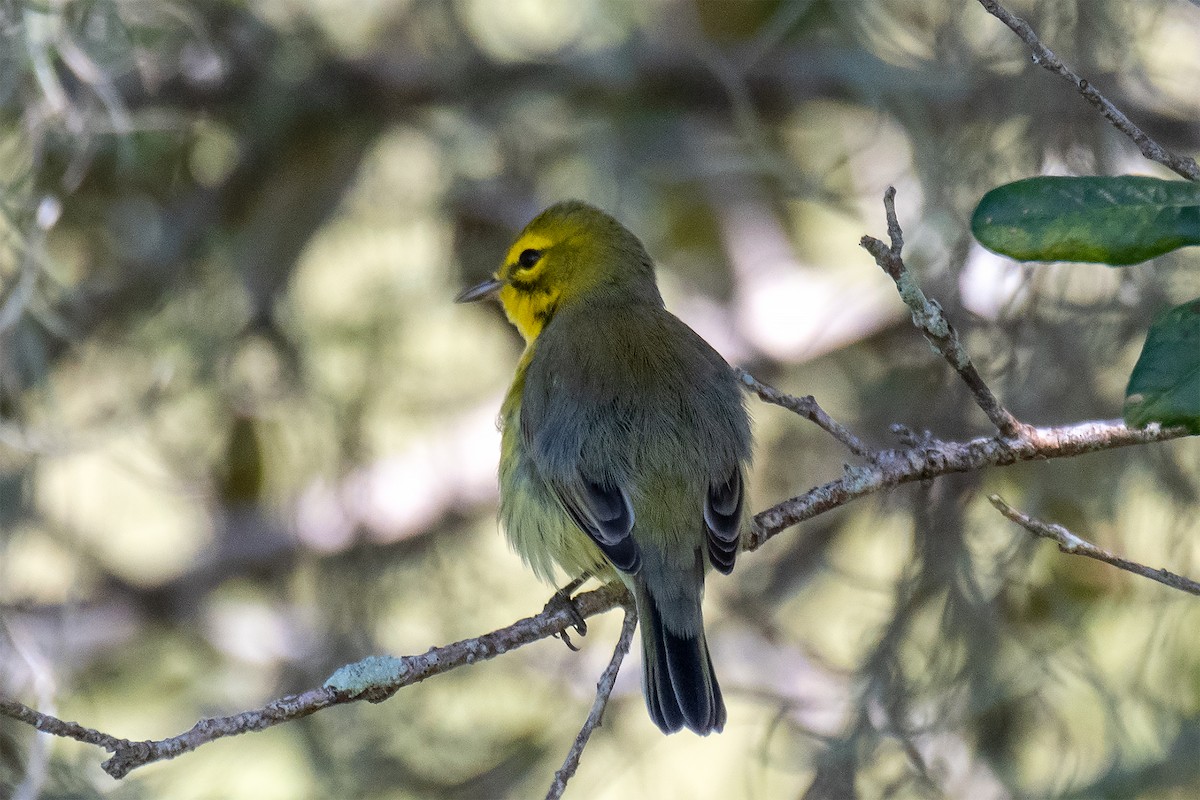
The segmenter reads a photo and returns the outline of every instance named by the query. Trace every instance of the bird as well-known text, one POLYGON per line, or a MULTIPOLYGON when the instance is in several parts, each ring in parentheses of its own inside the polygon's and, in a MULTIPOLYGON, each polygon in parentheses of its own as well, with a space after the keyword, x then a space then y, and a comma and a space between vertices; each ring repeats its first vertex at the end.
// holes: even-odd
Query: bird
POLYGON ((701 603, 707 566, 728 575, 734 567, 746 522, 745 479, 753 449, 750 421, 734 369, 701 337, 666 309, 657 285, 654 262, 637 236, 604 211, 578 200, 555 203, 527 223, 492 277, 458 294, 457 303, 496 297, 526 343, 501 409, 500 522, 511 545, 536 575, 553 584, 556 566, 571 578, 619 579, 634 597, 643 648, 642 687, 650 719, 666 734, 688 728, 699 736, 722 731, 728 717, 705 635, 701 603))

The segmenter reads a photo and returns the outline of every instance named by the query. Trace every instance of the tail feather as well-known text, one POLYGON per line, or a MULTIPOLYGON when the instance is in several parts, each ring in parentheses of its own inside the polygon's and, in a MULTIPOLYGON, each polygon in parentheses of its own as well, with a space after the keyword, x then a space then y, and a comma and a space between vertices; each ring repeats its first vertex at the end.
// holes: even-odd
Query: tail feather
POLYGON ((637 593, 637 604, 642 630, 643 654, 643 687, 649 716, 664 733, 673 733, 685 726, 700 735, 721 731, 726 721, 726 712, 701 625, 697 625, 694 635, 679 634, 666 628, 654 596, 641 587, 637 593))
POLYGON ((717 680, 710 653, 705 642, 703 648, 706 661, 713 699, 712 705, 713 711, 711 730, 719 733, 723 730, 726 720, 726 711, 721 690, 717 680))

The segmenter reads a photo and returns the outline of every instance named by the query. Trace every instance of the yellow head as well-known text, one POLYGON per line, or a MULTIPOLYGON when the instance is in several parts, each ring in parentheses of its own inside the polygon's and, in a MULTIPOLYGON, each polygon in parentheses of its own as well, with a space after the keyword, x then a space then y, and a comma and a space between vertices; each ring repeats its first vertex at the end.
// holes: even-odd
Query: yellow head
POLYGON ((511 247, 499 269, 492 278, 460 294, 456 302, 469 302, 498 294, 509 319, 529 343, 535 339, 558 310, 567 304, 581 302, 593 304, 646 302, 661 306, 662 302, 655 282, 653 263, 639 240, 612 217, 596 208, 578 201, 568 201, 549 207, 528 224, 511 247))

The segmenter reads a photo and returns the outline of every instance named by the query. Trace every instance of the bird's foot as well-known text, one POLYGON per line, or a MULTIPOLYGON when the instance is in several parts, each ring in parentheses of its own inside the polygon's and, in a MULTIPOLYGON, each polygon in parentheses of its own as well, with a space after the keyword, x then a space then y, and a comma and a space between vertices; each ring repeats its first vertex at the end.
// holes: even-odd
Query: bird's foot
MULTIPOLYGON (((556 612, 561 611, 566 613, 570 620, 570 625, 578 635, 585 636, 587 632, 587 622, 575 604, 571 594, 585 582, 589 576, 585 575, 576 579, 557 591, 545 605, 544 611, 556 612)), ((566 627, 557 636, 573 651, 580 650, 570 639, 566 627)))

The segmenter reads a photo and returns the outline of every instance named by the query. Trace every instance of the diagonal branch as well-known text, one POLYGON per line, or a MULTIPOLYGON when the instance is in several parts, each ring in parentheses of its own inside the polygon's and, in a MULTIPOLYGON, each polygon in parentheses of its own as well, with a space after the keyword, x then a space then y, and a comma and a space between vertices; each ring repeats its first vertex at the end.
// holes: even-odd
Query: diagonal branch
MULTIPOLYGON (((462 666, 492 658, 576 625, 568 607, 555 604, 539 614, 483 636, 435 648, 422 655, 401 658, 373 657, 341 669, 323 686, 276 700, 262 707, 233 715, 202 720, 186 732, 163 740, 131 741, 40 713, 16 701, 0 697, 0 714, 23 722, 47 733, 100 746, 114 755, 101 766, 116 779, 138 767, 180 755, 217 739, 261 730, 315 713, 323 708, 363 700, 379 703, 404 687, 462 666)), ((1165 441, 1189 435, 1187 429, 1154 426, 1134 431, 1119 421, 1099 421, 1054 428, 1027 428, 1020 438, 982 437, 964 442, 946 442, 931 438, 911 448, 876 452, 865 466, 846 466, 844 476, 756 514, 744 542, 745 550, 757 550, 767 539, 800 522, 893 486, 1025 461, 1068 457, 1126 446, 1165 441)), ((628 592, 618 583, 575 597, 573 603, 583 618, 629 603, 628 592)))
POLYGON ((1145 157, 1163 165, 1185 178, 1195 181, 1200 179, 1200 167, 1194 159, 1177 155, 1165 149, 1143 131, 1087 81, 1068 68, 1053 52, 1042 43, 1027 22, 1011 13, 995 0, 978 0, 984 9, 1008 26, 1030 49, 1035 63, 1073 84, 1078 92, 1107 120, 1118 130, 1133 141, 1145 157))
POLYGON ((1063 526, 1031 517, 1013 508, 997 495, 993 494, 988 498, 992 505, 1006 517, 1037 536, 1055 542, 1063 553, 1082 555, 1108 564, 1132 573, 1161 583, 1172 588, 1200 596, 1200 583, 1163 569, 1152 568, 1116 555, 1081 538, 1063 526))
POLYGON ((811 421, 835 438, 856 455, 867 458, 873 456, 873 451, 847 428, 828 415, 820 406, 812 395, 798 397, 782 392, 775 388, 759 381, 743 369, 738 368, 735 372, 739 380, 763 401, 789 410, 811 421))
POLYGON ((556 772, 554 780, 547 793, 546 800, 557 800, 563 796, 567 783, 574 775, 579 765, 583 752, 593 732, 602 722, 603 714, 614 687, 619 669, 631 646, 633 634, 637 624, 637 615, 634 607, 627 604, 621 633, 609 663, 603 672, 597 685, 596 697, 592 708, 576 738, 561 768, 556 772))
POLYGON ((971 360, 956 331, 946 318, 940 305, 926 297, 913 275, 909 272, 902 259, 903 236, 895 210, 895 187, 888 187, 883 197, 890 241, 890 246, 870 236, 863 236, 859 244, 874 257, 877 263, 894 281, 902 299, 910 309, 913 322, 924 334, 931 347, 952 366, 972 391, 978 405, 1001 433, 1009 437, 1019 436, 1024 427, 1000 402, 986 384, 971 360))

